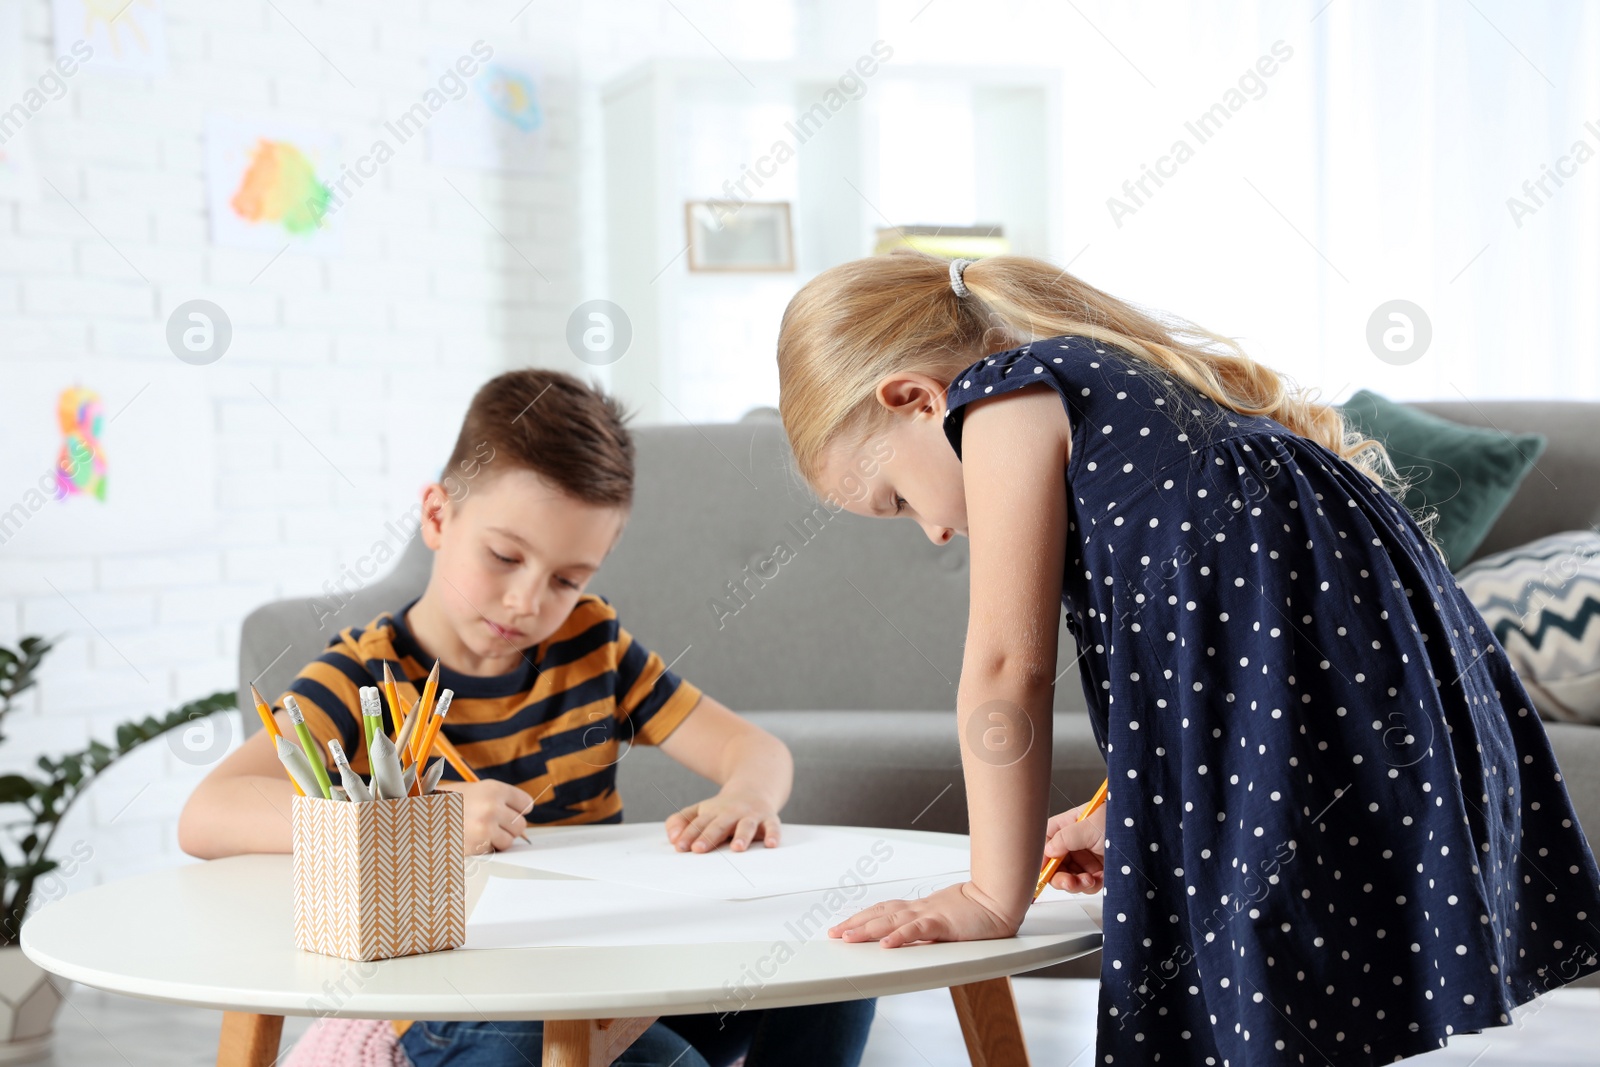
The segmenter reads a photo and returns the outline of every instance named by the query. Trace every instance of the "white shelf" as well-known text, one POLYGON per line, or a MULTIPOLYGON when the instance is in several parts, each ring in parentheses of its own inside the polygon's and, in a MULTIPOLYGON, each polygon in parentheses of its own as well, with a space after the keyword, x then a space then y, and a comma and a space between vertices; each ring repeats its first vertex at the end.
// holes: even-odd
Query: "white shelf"
POLYGON ((773 347, 783 306, 803 281, 832 265, 871 254, 877 228, 898 225, 976 222, 1002 225, 1015 253, 1055 259, 1061 250, 1060 165, 1061 119, 1059 73, 1047 68, 897 64, 892 57, 863 78, 846 59, 835 64, 654 59, 618 76, 603 86, 606 294, 631 318, 634 339, 628 352, 612 369, 612 388, 644 423, 735 419, 743 407, 777 401, 773 347), (896 217, 879 177, 883 98, 908 86, 937 87, 971 102, 971 143, 941 154, 939 142, 927 144, 925 163, 931 179, 955 173, 973 189, 974 219, 896 217), (793 273, 691 274, 686 264, 683 202, 728 197, 724 183, 733 183, 737 200, 791 199, 797 267, 793 273), (759 121, 730 121, 720 169, 684 135, 720 114, 759 121), (865 87, 852 98, 837 88, 848 72, 865 87), (764 155, 761 187, 751 175, 764 155), (779 162, 778 141, 793 151, 779 162))

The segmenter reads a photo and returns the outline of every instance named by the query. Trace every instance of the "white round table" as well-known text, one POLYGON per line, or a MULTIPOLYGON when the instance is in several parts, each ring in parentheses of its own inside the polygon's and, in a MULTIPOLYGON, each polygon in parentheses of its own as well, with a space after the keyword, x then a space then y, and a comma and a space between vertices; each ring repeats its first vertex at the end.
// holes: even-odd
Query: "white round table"
MULTIPOLYGON (((74 893, 36 913, 23 927, 20 943, 27 957, 54 974, 106 991, 224 1012, 218 1067, 269 1067, 276 1061, 284 1016, 454 1020, 545 1019, 545 1065, 606 1065, 659 1015, 768 1008, 888 995, 950 986, 974 1065, 1027 1063, 1008 976, 1083 955, 1101 947, 1099 932, 910 946, 893 950, 821 937, 808 941, 771 977, 732 1000, 727 988, 769 945, 743 942, 657 946, 457 950, 371 962, 349 961, 295 948, 289 854, 258 854, 179 866, 74 893)), ((468 915, 493 867, 493 855, 468 861, 468 915)), ((877 830, 885 839, 965 844, 964 837, 916 831, 877 830)), ((564 828, 539 828, 533 834, 562 833, 564 828)))

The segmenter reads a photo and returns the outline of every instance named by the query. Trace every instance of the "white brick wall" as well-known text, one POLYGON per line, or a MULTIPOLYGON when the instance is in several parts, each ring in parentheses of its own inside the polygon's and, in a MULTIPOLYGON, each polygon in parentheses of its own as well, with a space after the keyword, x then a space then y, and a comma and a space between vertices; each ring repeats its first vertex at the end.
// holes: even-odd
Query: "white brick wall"
MULTIPOLYGON (((598 85, 649 54, 711 55, 702 28, 729 54, 772 54, 773 37, 731 3, 683 3, 694 24, 653 0, 530 7, 509 24, 510 6, 457 0, 402 4, 163 0, 169 71, 158 79, 97 72, 91 60, 25 128, 43 180, 36 203, 0 202, 0 365, 8 413, 0 432, 0 510, 13 505, 56 457, 55 396, 75 382, 103 393, 112 500, 136 511, 131 524, 105 523, 106 506, 85 498, 49 503, 0 548, 0 643, 34 632, 61 636, 38 685, 6 723, 0 772, 111 737, 118 724, 233 685, 240 622, 250 609, 272 598, 311 594, 367 549, 444 460, 471 392, 494 372, 531 361, 588 374, 565 350, 564 323, 573 304, 596 295, 599 179, 598 85), (416 137, 343 207, 337 255, 269 254, 211 245, 206 214, 204 132, 210 110, 296 122, 336 132, 351 161, 432 82, 431 49, 465 50, 480 37, 502 55, 531 55, 544 64, 553 174, 526 176, 436 170, 416 137), (167 352, 163 325, 174 306, 200 296, 222 305, 235 327, 232 347, 218 364, 187 368, 167 352)), ((203 773, 158 741, 116 766, 63 822, 54 853, 85 843, 93 857, 64 882, 75 888, 186 860, 176 847, 176 814, 203 773)), ((22 0, 26 84, 54 58, 48 0, 22 0)), ((216 721, 237 742, 237 716, 216 721)))

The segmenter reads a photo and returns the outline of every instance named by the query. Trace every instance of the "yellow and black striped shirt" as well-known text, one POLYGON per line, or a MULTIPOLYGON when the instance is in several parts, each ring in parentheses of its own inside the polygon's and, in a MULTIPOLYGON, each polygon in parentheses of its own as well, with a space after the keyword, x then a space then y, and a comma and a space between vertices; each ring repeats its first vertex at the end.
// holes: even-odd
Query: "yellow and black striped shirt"
MULTIPOLYGON (((665 667, 664 661, 631 638, 605 596, 585 593, 556 632, 524 653, 522 665, 510 673, 493 676, 466 675, 441 666, 440 688, 455 693, 441 732, 480 777, 497 779, 519 787, 536 799, 526 818, 533 824, 621 823, 623 806, 614 781, 622 744, 657 744, 666 738, 699 702, 700 690, 665 667)), ((361 740, 359 686, 381 686, 385 662, 393 671, 402 708, 412 707, 435 661, 418 644, 404 620, 415 599, 396 613, 383 613, 364 626, 346 628, 289 684, 324 754, 329 740, 338 737, 355 771, 370 777, 368 754, 361 740)), ((384 727, 393 738, 396 715, 384 700, 384 727)), ((453 767, 445 766, 444 779, 462 780, 453 767)))
MULTIPOLYGON (((501 676, 468 676, 441 666, 439 687, 455 694, 441 731, 480 778, 497 779, 519 787, 536 799, 525 819, 532 824, 618 823, 624 809, 614 781, 621 744, 659 744, 697 705, 701 691, 669 670, 660 658, 631 638, 605 596, 584 594, 563 624, 547 639, 525 652, 519 668, 501 676)), ((394 674, 399 702, 407 710, 416 700, 433 665, 403 620, 415 599, 397 613, 383 613, 364 626, 344 628, 318 659, 304 668, 289 686, 324 754, 329 740, 338 737, 355 771, 370 777, 370 763, 360 732, 359 687, 381 684, 385 662, 394 674)), ((384 697, 384 729, 394 737, 396 716, 384 697)), ((411 1025, 410 1020, 393 1020, 392 1028, 398 1037, 411 1025)), ((443 777, 459 781, 462 777, 447 764, 443 777)))

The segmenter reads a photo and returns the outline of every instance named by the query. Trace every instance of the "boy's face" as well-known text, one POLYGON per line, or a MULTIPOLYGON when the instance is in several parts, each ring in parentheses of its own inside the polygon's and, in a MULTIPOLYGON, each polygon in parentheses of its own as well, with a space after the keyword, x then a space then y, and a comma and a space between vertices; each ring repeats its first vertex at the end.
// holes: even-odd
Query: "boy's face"
POLYGON ((435 643, 440 643, 437 622, 442 619, 460 647, 430 650, 458 662, 465 672, 484 675, 508 673, 522 661, 524 652, 554 633, 566 620, 587 583, 619 537, 628 515, 625 507, 587 504, 559 491, 530 470, 521 469, 502 472, 473 484, 467 494, 453 500, 441 485, 430 485, 424 494, 422 530, 425 543, 436 553, 426 597, 432 604, 427 616, 435 643))

